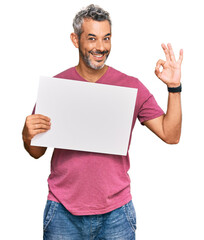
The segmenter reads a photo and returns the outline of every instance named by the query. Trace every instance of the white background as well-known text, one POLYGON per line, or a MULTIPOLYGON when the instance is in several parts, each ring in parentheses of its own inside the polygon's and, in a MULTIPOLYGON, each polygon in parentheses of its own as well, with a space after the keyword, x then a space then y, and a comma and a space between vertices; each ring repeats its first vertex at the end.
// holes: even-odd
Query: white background
MULTIPOLYGON (((172 0, 122 1, 92 1, 110 12, 113 24, 112 52, 109 57, 107 64, 125 73, 139 78, 154 95, 160 106, 166 111, 167 98, 168 94, 165 85, 153 74, 156 63, 159 58, 165 58, 160 44, 171 42, 177 58, 180 48, 184 48, 184 58, 182 68, 182 77, 183 89, 182 96, 183 118, 182 136, 179 145, 168 145, 164 143, 148 130, 137 122, 132 138, 130 152, 131 167, 130 174, 132 182, 132 193, 137 215, 137 239, 142 240, 154 239, 158 240, 181 239, 189 240, 193 239, 204 240, 204 193, 203 188, 204 182, 203 133, 203 83, 204 79, 203 70, 204 37, 203 32, 203 6, 201 0, 187 1, 172 0)), ((56 1, 48 0, 35 1, 21 0, 17 1, 9 0, 0 3, 0 21, 1 25, 0 52, 0 64, 1 78, 0 93, 1 115, 0 119, 1 137, 0 211, 1 221, 0 239, 10 239, 33 240, 42 239, 42 218, 47 196, 47 178, 49 174, 50 160, 52 149, 48 150, 44 157, 37 160, 31 158, 23 148, 21 133, 26 116, 30 114, 34 105, 37 96, 38 80, 40 75, 52 76, 78 63, 78 51, 73 47, 69 36, 72 31, 72 23, 75 13, 92 2, 84 0, 60 0, 56 1)))

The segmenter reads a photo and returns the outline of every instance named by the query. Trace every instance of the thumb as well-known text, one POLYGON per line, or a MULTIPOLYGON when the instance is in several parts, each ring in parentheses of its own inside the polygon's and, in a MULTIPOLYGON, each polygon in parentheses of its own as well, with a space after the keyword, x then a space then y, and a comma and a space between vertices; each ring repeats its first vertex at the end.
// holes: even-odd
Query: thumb
POLYGON ((160 69, 161 66, 164 67, 165 61, 160 59, 161 60, 158 60, 157 64, 156 62, 155 73, 158 78, 160 78, 161 74, 160 69))

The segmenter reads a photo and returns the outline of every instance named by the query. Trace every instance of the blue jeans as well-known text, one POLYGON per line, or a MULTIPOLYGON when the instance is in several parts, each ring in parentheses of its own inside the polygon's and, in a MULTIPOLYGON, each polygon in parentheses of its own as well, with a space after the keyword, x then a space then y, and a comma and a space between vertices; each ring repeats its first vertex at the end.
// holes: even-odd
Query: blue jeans
POLYGON ((134 207, 132 201, 119 208, 107 213, 98 215, 92 215, 80 216, 72 215, 62 204, 52 201, 48 200, 44 212, 44 217, 43 221, 44 233, 43 239, 46 240, 135 240, 136 220, 136 216, 134 207))

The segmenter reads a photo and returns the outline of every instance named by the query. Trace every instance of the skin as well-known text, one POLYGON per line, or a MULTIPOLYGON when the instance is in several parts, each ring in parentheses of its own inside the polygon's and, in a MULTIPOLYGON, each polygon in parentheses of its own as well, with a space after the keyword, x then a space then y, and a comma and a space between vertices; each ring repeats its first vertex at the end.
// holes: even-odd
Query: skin
MULTIPOLYGON (((181 110, 181 93, 171 93, 170 91, 168 98, 167 112, 160 117, 144 122, 144 126, 145 125, 160 138, 164 141, 169 144, 176 144, 179 142, 181 133, 182 111, 181 110)), ((161 80, 169 87, 176 87, 180 86, 181 74, 181 66, 183 59, 183 51, 181 48, 179 58, 176 62, 174 53, 170 43, 166 45, 164 44, 161 45, 166 57, 166 61, 159 59, 156 65, 155 72, 157 77, 161 80), (158 70, 161 66, 163 67, 162 71, 158 70)))
POLYGON ((27 116, 25 122, 24 127, 22 132, 22 136, 24 144, 24 146, 28 153, 33 157, 37 159, 38 158, 42 156, 45 152, 47 148, 45 147, 43 147, 31 146, 31 140, 35 135, 48 131, 51 127, 51 125, 50 118, 47 118, 49 117, 38 114, 32 114, 34 115, 27 116))
MULTIPOLYGON (((96 82, 107 71, 108 67, 105 63, 111 49, 111 28, 109 23, 107 20, 99 22, 89 19, 85 19, 82 28, 82 33, 79 40, 77 35, 73 32, 70 36, 75 47, 79 49, 79 62, 76 68, 77 72, 86 80, 92 82, 96 82)), ((180 93, 169 93, 167 110, 166 114, 152 120, 144 122, 145 125, 160 138, 165 142, 169 144, 175 144, 179 142, 181 131, 181 122, 182 118, 180 93)), ((176 61, 171 44, 161 44, 166 57, 166 61, 160 59, 156 64, 155 75, 169 87, 177 87, 180 85, 181 73, 181 66, 183 58, 183 50, 180 50, 180 55, 178 61, 176 61), (163 67, 162 71, 159 70, 161 66, 163 67)), ((45 152, 47 148, 43 147, 31 146, 30 143, 32 138, 37 134, 48 131, 51 127, 51 121, 49 117, 38 114, 34 114, 27 117, 25 123, 22 134, 25 148, 32 157, 37 158, 41 157, 45 152)))
POLYGON ((71 34, 71 39, 75 47, 79 49, 79 62, 77 66, 76 65, 76 69, 80 75, 88 81, 93 82, 95 82, 107 71, 108 67, 104 64, 107 57, 110 52, 111 48, 111 28, 109 22, 107 21, 108 20, 99 22, 91 19, 85 19, 83 25, 82 29, 82 33, 80 37, 80 41, 79 42, 78 36, 74 33, 71 34), (82 56, 82 54, 84 55, 88 55, 92 64, 98 67, 103 66, 102 69, 97 69, 99 70, 94 69, 87 65, 82 56), (97 59, 93 54, 89 53, 90 51, 94 52, 98 51, 99 52, 107 51, 109 53, 103 54, 102 58, 97 59))

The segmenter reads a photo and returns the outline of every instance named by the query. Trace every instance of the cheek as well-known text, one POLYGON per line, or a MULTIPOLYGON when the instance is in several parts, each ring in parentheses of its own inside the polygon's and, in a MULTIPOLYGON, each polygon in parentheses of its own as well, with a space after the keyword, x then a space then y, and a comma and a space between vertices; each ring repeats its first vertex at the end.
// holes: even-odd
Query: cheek
POLYGON ((81 39, 80 42, 80 47, 83 52, 88 51, 89 51, 94 48, 94 46, 95 44, 91 42, 89 42, 85 40, 81 39))
POLYGON ((109 50, 111 49, 111 43, 106 43, 105 46, 106 49, 109 50))
POLYGON ((84 43, 84 47, 87 49, 91 49, 95 47, 96 43, 93 41, 86 41, 88 42, 84 43))
POLYGON ((95 44, 88 44, 90 45, 86 45, 84 48, 84 52, 87 53, 94 50, 95 48, 96 50, 96 48, 95 44))

